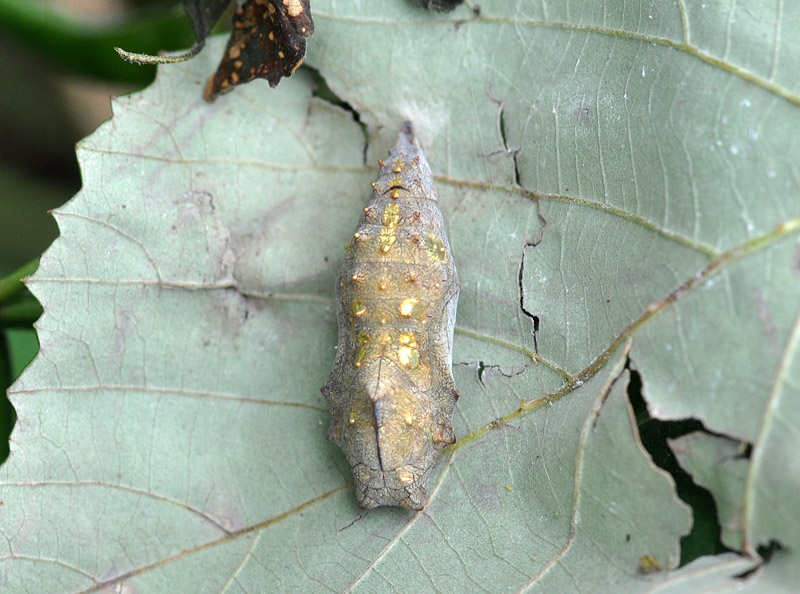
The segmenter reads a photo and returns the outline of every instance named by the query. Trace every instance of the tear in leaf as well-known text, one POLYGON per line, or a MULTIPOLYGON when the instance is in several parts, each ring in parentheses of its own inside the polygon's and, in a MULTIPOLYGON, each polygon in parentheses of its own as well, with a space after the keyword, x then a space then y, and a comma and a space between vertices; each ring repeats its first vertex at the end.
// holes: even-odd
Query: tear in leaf
POLYGON ((463 0, 411 0, 416 4, 428 10, 435 10, 444 12, 448 12, 452 10, 457 6, 463 2, 463 0))

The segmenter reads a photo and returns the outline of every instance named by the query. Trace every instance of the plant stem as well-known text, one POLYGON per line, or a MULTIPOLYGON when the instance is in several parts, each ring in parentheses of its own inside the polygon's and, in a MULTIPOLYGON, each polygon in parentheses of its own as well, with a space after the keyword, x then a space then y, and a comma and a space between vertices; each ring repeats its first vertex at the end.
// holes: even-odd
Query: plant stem
POLYGON ((25 289, 22 279, 34 273, 38 267, 39 263, 39 258, 35 258, 16 270, 4 277, 0 279, 0 305, 9 301, 15 296, 25 289))

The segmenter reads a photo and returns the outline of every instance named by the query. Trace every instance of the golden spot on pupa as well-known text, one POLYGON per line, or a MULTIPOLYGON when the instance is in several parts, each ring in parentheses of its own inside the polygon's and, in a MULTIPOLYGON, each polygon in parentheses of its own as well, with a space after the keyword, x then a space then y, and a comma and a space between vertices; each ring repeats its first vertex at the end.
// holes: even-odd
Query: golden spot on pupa
POLYGON ((268 33, 268 37, 270 41, 274 41, 275 38, 273 30, 268 33))
POLYGON ((361 346, 357 352, 353 362, 354 367, 359 368, 363 362, 366 356, 368 350, 368 346, 366 344, 361 346))
POLYGON ((356 417, 354 412, 352 411, 351 410, 348 420, 348 424, 353 425, 356 423, 356 417))
POLYGON ((379 251, 384 254, 387 253, 395 242, 397 237, 396 232, 394 228, 388 228, 384 227, 380 229, 379 236, 379 251))
POLYGON ((393 163, 392 173, 398 174, 402 172, 402 170, 403 162, 398 160, 393 163))
POLYGON ((283 52, 282 51, 278 51, 277 54, 280 59, 284 59, 285 56, 283 52))
POLYGON ((387 291, 389 288, 389 283, 386 279, 381 279, 378 283, 377 287, 379 291, 387 291))
POLYGON ((390 197, 393 199, 398 199, 399 197, 399 189, 395 188, 393 189, 392 189, 390 193, 390 197))
POLYGON ((399 362, 405 367, 410 369, 418 367, 419 363, 419 354, 417 349, 409 346, 402 346, 397 351, 399 362))
POLYGON ((384 166, 385 165, 383 160, 379 159, 378 162, 378 164, 379 168, 383 168, 384 166))
POLYGON ((405 424, 408 426, 413 426, 414 422, 414 418, 410 412, 406 414, 404 418, 405 424))
POLYGON ((416 347, 417 345, 415 337, 413 333, 406 333, 399 336, 398 340, 401 344, 406 345, 412 347, 416 347))
POLYGON ((444 262, 447 256, 445 247, 441 238, 434 234, 427 234, 425 240, 425 245, 428 256, 434 260, 444 262))
POLYGON ((402 300, 398 308, 401 316, 405 318, 417 317, 419 315, 421 308, 419 301, 415 298, 409 298, 402 300))
POLYGON ((402 187, 402 181, 400 177, 394 176, 391 180, 389 186, 394 188, 395 187, 402 187))
POLYGON ((412 270, 410 270, 406 273, 405 278, 406 282, 410 283, 414 283, 417 279, 417 275, 416 271, 412 270))
POLYGON ((366 306, 361 299, 356 298, 353 302, 351 308, 351 314, 356 317, 359 317, 365 314, 367 310, 366 306))
POLYGON ((413 475, 410 472, 406 471, 400 471, 397 476, 399 481, 405 484, 408 484, 414 481, 413 475))
POLYGON ((383 226, 392 228, 395 227, 399 224, 400 220, 400 207, 396 204, 390 204, 386 206, 383 215, 383 226))

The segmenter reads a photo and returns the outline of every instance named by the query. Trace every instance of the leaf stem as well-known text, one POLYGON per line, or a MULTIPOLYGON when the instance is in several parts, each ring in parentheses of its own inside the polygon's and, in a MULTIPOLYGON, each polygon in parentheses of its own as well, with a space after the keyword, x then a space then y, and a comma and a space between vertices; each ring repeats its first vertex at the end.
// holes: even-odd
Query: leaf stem
POLYGON ((0 279, 0 304, 6 303, 18 294, 25 289, 22 279, 34 273, 38 267, 39 263, 39 257, 30 261, 15 271, 0 279))

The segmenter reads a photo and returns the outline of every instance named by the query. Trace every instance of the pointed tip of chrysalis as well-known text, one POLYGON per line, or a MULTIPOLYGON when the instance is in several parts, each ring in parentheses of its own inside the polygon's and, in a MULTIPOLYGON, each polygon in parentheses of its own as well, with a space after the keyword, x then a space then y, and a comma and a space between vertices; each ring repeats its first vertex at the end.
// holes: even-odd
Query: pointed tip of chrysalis
POLYGON ((409 121, 405 121, 399 133, 398 138, 396 143, 396 147, 401 147, 405 145, 412 145, 419 149, 419 144, 413 124, 409 121))

